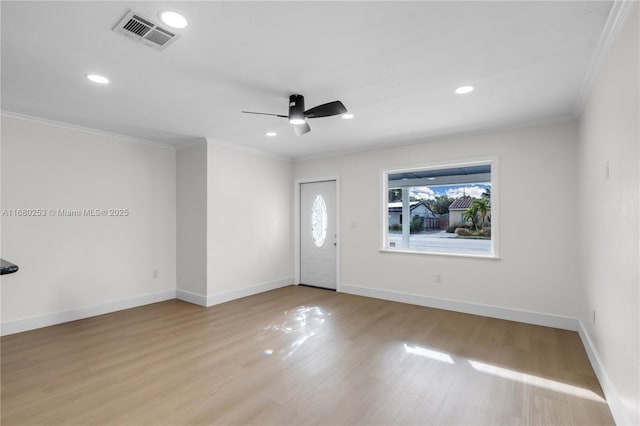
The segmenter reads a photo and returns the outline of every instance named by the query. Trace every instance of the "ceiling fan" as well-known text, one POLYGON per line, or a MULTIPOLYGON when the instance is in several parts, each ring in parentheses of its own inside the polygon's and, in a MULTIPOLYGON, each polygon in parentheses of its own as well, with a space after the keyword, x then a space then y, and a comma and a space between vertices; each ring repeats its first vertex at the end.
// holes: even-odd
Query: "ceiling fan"
POLYGON ((307 110, 304 109, 304 96, 296 94, 289 96, 289 114, 286 115, 247 111, 240 111, 243 113, 251 114, 268 115, 285 118, 288 118, 289 122, 293 125, 294 131, 298 136, 306 133, 311 130, 309 125, 306 119, 313 118, 327 117, 344 114, 348 111, 341 101, 335 101, 316 106, 307 110))

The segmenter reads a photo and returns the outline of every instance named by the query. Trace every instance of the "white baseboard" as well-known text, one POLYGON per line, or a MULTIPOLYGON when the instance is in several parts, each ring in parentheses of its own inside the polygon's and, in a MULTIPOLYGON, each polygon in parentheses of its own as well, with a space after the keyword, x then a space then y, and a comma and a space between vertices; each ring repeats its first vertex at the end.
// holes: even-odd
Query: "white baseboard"
POLYGON ((1 333, 3 336, 49 326, 104 314, 158 302, 174 299, 176 298, 176 290, 167 290, 160 292, 154 293, 117 300, 101 304, 64 311, 57 312, 3 322, 1 328, 1 333))
POLYGON ((185 290, 177 289, 176 292, 176 298, 183 301, 198 305, 205 307, 207 306, 207 297, 203 295, 191 292, 185 290))
POLYGON ((281 279, 251 286, 240 289, 218 294, 211 295, 206 298, 206 305, 207 307, 237 299, 272 290, 293 284, 293 280, 292 276, 287 278, 281 279))
POLYGON ((366 288, 342 283, 340 291, 346 293, 392 301, 416 305, 441 309, 470 314, 538 325, 574 331, 578 331, 578 321, 573 318, 541 313, 506 308, 432 297, 402 293, 385 290, 366 288))
POLYGON ((599 381, 615 422, 618 425, 630 425, 635 424, 629 419, 625 418, 624 411, 620 401, 619 395, 614 384, 609 378, 603 366, 592 342, 582 322, 578 320, 578 332, 586 351, 590 362, 599 381))

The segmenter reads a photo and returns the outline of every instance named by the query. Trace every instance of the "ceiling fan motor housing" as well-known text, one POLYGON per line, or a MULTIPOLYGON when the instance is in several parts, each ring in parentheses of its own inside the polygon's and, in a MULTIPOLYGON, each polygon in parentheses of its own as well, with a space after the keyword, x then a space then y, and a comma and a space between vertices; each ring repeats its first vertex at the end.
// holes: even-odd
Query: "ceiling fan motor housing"
POLYGON ((304 96, 295 94, 290 96, 289 109, 289 120, 300 120, 305 121, 304 110, 304 96))

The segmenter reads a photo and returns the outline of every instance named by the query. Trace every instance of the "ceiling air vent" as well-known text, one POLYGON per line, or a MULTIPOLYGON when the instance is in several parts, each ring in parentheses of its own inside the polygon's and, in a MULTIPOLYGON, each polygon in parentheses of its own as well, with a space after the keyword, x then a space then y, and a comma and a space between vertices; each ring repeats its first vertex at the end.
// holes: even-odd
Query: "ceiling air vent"
POLYGON ((139 41, 157 50, 163 50, 169 45, 175 41, 179 36, 147 19, 142 17, 130 10, 114 27, 113 31, 139 41))

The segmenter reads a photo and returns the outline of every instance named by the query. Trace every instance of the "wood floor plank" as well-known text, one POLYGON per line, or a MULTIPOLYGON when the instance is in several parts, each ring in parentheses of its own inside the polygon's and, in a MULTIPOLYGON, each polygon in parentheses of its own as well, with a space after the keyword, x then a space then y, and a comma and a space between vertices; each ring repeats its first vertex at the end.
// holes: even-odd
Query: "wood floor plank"
POLYGON ((573 332, 355 296, 305 287, 291 286, 207 308, 174 300, 3 337, 1 349, 1 424, 8 425, 200 425, 211 424, 300 425, 425 425, 429 424, 490 425, 602 425, 615 424, 578 336, 573 332))

